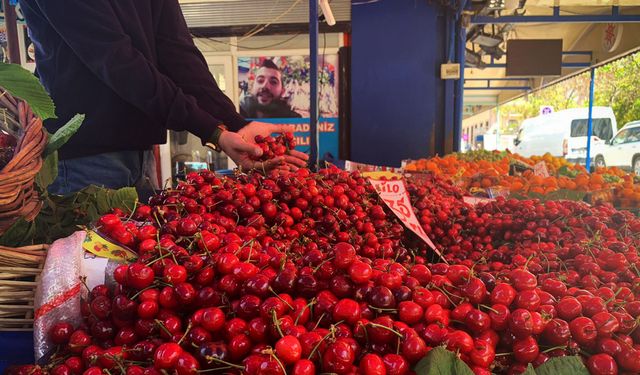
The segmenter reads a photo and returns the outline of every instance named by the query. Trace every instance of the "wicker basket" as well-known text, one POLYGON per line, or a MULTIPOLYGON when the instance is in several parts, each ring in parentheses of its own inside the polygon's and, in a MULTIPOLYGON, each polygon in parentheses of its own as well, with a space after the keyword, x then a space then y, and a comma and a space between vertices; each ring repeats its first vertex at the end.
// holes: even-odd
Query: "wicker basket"
POLYGON ((46 257, 47 245, 36 245, 26 247, 16 248, 0 247, 0 331, 29 331, 33 329, 33 321, 35 292, 46 257))
POLYGON ((15 98, 0 88, 0 106, 4 112, 0 120, 5 122, 8 126, 20 129, 22 135, 18 140, 14 155, 7 165, 0 172, 0 234, 4 233, 13 223, 21 217, 29 221, 33 220, 37 215, 42 207, 42 203, 34 186, 35 178, 42 166, 42 155, 48 140, 48 134, 43 126, 41 119, 36 116, 25 102, 15 98))

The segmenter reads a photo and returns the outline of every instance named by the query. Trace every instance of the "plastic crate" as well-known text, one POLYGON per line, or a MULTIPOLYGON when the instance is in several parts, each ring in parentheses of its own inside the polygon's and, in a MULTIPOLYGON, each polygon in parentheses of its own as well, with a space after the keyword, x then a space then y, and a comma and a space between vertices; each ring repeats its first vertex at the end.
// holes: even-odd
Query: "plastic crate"
POLYGON ((0 332, 0 374, 3 374, 5 370, 8 366, 15 365, 30 364, 34 363, 33 338, 33 332, 0 332))

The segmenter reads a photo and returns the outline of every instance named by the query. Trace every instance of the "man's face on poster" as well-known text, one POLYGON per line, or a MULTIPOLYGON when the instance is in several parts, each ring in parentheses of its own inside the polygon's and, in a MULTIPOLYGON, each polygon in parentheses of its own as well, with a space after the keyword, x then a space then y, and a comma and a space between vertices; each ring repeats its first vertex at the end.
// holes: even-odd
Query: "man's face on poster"
POLYGON ((279 99, 283 93, 283 89, 281 72, 278 70, 265 67, 261 67, 258 71, 253 85, 251 94, 255 97, 260 105, 268 106, 275 100, 279 99))

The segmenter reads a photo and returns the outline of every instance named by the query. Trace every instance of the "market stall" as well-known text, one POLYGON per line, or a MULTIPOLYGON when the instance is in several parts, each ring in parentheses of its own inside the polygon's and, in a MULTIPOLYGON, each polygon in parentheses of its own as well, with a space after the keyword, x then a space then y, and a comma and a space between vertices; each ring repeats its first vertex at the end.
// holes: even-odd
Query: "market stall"
MULTIPOLYGON (((441 114, 443 124, 430 127, 444 130, 421 155, 444 151, 446 155, 409 160, 392 167, 341 160, 320 165, 320 83, 335 100, 337 68, 319 67, 317 2, 309 2, 310 43, 309 69, 305 58, 245 56, 239 71, 248 78, 262 68, 294 76, 309 86, 310 106, 286 111, 293 116, 309 111, 310 168, 268 170, 265 163, 291 153, 298 145, 296 135, 288 132, 244 140, 257 144, 262 156, 247 156, 263 168, 214 171, 209 163, 196 171, 184 171, 145 201, 139 200, 133 187, 115 191, 92 186, 69 196, 51 195, 47 189, 57 176, 57 150, 82 127, 83 117, 78 115, 54 134, 47 134, 41 121, 54 116, 53 104, 34 76, 14 65, 0 64, 1 107, 0 168, 0 358, 5 374, 50 375, 343 374, 417 375, 470 374, 640 374, 640 182, 635 174, 602 165, 591 170, 587 157, 586 167, 549 154, 525 157, 509 152, 454 152, 462 109, 463 80, 438 83, 447 100, 441 114), (294 63, 305 73, 292 72, 294 63)), ((446 13, 437 26, 448 31, 450 62, 464 60, 464 6, 445 4, 446 13)), ((358 143, 371 160, 385 159, 384 149, 358 143)), ((330 2, 321 1, 324 17, 329 17, 330 2)), ((590 142, 593 118, 590 113, 586 142, 590 142)), ((440 16, 430 8, 419 8, 435 19, 440 16)), ((405 154, 394 145, 394 155, 405 154)), ((408 131, 399 137, 418 136, 408 131)))

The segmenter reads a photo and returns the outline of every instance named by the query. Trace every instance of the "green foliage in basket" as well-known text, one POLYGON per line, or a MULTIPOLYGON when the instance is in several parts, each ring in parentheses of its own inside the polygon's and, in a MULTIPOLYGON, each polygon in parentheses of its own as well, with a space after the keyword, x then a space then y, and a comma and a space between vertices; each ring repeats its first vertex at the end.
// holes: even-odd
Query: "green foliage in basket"
MULTIPOLYGON (((0 238, 0 245, 16 247, 37 243, 51 243, 56 239, 70 235, 81 226, 89 224, 116 207, 125 210, 132 210, 137 202, 137 194, 134 188, 126 188, 114 190, 94 186, 90 186, 79 192, 66 196, 48 194, 47 188, 58 176, 58 159, 57 150, 61 147, 78 131, 84 120, 85 115, 76 115, 66 124, 49 136, 49 140, 43 155, 44 161, 41 169, 35 180, 37 189, 43 202, 43 207, 34 221, 28 222, 21 218, 12 225, 0 238)), ((0 86, 13 95, 27 102, 35 114, 44 119, 55 118, 55 107, 52 100, 36 77, 28 71, 18 65, 0 63, 0 86)))

